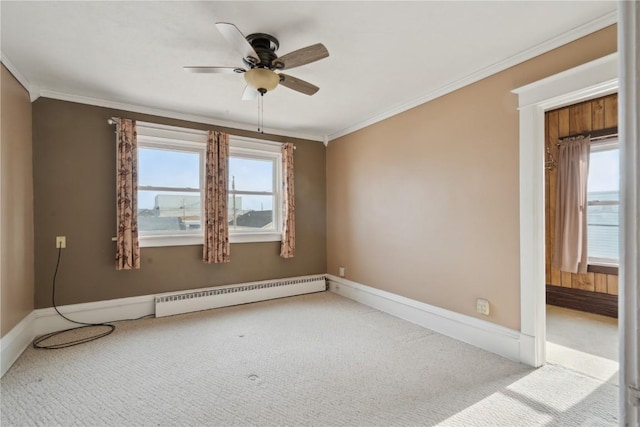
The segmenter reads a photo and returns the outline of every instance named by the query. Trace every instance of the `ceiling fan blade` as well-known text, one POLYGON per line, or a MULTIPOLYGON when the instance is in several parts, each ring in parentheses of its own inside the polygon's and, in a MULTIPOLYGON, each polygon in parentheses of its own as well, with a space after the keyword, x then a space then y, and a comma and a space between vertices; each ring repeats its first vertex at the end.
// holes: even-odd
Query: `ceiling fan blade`
POLYGON ((288 88, 302 93, 308 95, 312 95, 316 93, 320 88, 303 80, 284 74, 280 73, 280 84, 288 88))
POLYGON ((230 23, 218 22, 215 25, 225 39, 241 54, 243 58, 252 58, 251 62, 259 63, 259 57, 252 45, 248 42, 246 38, 235 25, 230 23))
POLYGON ((235 67, 222 67, 200 66, 187 66, 183 67, 185 71, 193 73, 213 74, 218 73, 224 73, 228 74, 239 73, 245 72, 245 70, 241 68, 235 67))
POLYGON ((242 96, 242 100, 244 101, 248 101, 255 100, 258 96, 259 95, 258 91, 254 89, 247 85, 244 90, 242 96))
POLYGON ((313 45, 293 51, 278 58, 274 61, 276 68, 289 69, 300 66, 320 60, 329 56, 329 52, 321 42, 313 45))

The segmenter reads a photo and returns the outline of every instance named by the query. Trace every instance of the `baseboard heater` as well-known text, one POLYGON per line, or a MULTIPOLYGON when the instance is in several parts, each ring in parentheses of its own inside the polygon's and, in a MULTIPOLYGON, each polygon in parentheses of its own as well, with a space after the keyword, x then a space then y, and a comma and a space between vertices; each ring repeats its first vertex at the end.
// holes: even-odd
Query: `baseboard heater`
POLYGON ((185 292, 163 294, 155 297, 155 316, 159 317, 230 306, 316 292, 326 291, 326 281, 325 276, 319 276, 312 276, 256 282, 193 290, 185 292))

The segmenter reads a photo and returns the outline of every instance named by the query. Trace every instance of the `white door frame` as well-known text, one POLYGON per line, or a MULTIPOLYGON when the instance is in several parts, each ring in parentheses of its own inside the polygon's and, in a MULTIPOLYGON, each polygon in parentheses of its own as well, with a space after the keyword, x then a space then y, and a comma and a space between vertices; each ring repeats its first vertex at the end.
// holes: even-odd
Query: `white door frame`
POLYGON ((615 92, 618 88, 618 54, 614 53, 599 59, 513 90, 519 97, 520 136, 519 140, 520 260, 521 316, 520 359, 522 363, 536 367, 542 366, 545 362, 546 329, 545 284, 544 155, 545 136, 544 119, 545 111, 615 92))
POLYGON ((618 43, 621 55, 620 62, 620 88, 619 107, 621 146, 621 223, 623 232, 621 236, 621 256, 619 326, 620 332, 620 393, 619 397, 620 411, 620 426, 640 426, 640 342, 640 274, 639 270, 640 256, 640 228, 638 216, 640 212, 640 123, 638 116, 640 112, 640 84, 638 80, 640 73, 640 57, 638 53, 640 46, 640 3, 633 1, 620 1, 618 5, 618 43))

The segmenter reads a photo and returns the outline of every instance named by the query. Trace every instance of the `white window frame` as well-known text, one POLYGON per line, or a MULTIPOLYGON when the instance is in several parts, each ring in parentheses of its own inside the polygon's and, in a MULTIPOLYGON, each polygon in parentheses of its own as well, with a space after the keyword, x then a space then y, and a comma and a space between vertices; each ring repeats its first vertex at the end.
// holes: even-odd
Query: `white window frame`
MULTIPOLYGON (((590 143, 590 151, 589 156, 591 153, 619 149, 619 142, 618 138, 598 142, 598 141, 590 143)), ((619 259, 600 258, 594 257, 588 257, 587 262, 590 265, 617 267, 619 266, 619 259)), ((588 201, 587 206, 604 205, 620 205, 619 197, 617 202, 609 201, 588 201)), ((618 224, 619 228, 620 224, 618 224)))
MULTIPOLYGON (((273 192, 261 192, 237 190, 234 194, 259 195, 273 195, 274 199, 272 212, 275 229, 266 231, 248 230, 229 230, 230 243, 260 242, 273 241, 281 241, 282 237, 282 197, 281 193, 282 173, 282 163, 281 144, 277 143, 266 143, 262 141, 249 138, 234 136, 230 136, 230 157, 236 157, 271 161, 273 165, 273 180, 272 184, 273 192)), ((230 189, 228 194, 232 194, 230 189)), ((228 185, 231 186, 230 180, 228 185)))
MULTIPOLYGON (((240 243, 282 241, 282 203, 281 186, 282 180, 281 143, 230 135, 230 157, 241 157, 270 160, 274 163, 273 186, 274 205, 273 210, 273 219, 275 226, 275 230, 264 231, 244 230, 229 230, 229 237, 230 243, 240 243)), ((201 153, 199 167, 201 203, 201 218, 204 218, 205 161, 207 132, 199 130, 163 125, 145 122, 137 122, 137 139, 139 148, 150 148, 201 153)), ((147 232, 143 235, 139 235, 139 241, 140 247, 149 247, 202 245, 204 239, 203 226, 201 229, 190 232, 186 231, 179 234, 168 234, 161 232, 147 232)), ((192 192, 194 189, 170 188, 147 186, 139 186, 137 190, 164 190, 192 192)), ((253 194, 265 194, 260 192, 246 192, 253 194)))

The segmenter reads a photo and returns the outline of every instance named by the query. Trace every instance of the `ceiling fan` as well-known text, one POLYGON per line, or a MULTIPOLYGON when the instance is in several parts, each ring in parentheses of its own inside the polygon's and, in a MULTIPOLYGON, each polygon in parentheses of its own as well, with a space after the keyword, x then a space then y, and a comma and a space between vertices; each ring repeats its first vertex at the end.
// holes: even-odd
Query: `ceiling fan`
POLYGON ((255 33, 245 37, 237 27, 231 23, 217 22, 216 26, 226 40, 241 54, 245 67, 203 66, 185 66, 184 70, 195 73, 243 73, 247 84, 242 96, 242 100, 251 100, 276 88, 278 84, 307 95, 314 95, 320 88, 305 81, 283 73, 276 73, 275 70, 287 70, 314 62, 329 56, 329 52, 323 44, 319 43, 299 49, 279 57, 276 53, 279 47, 279 43, 277 39, 269 34, 255 33))

